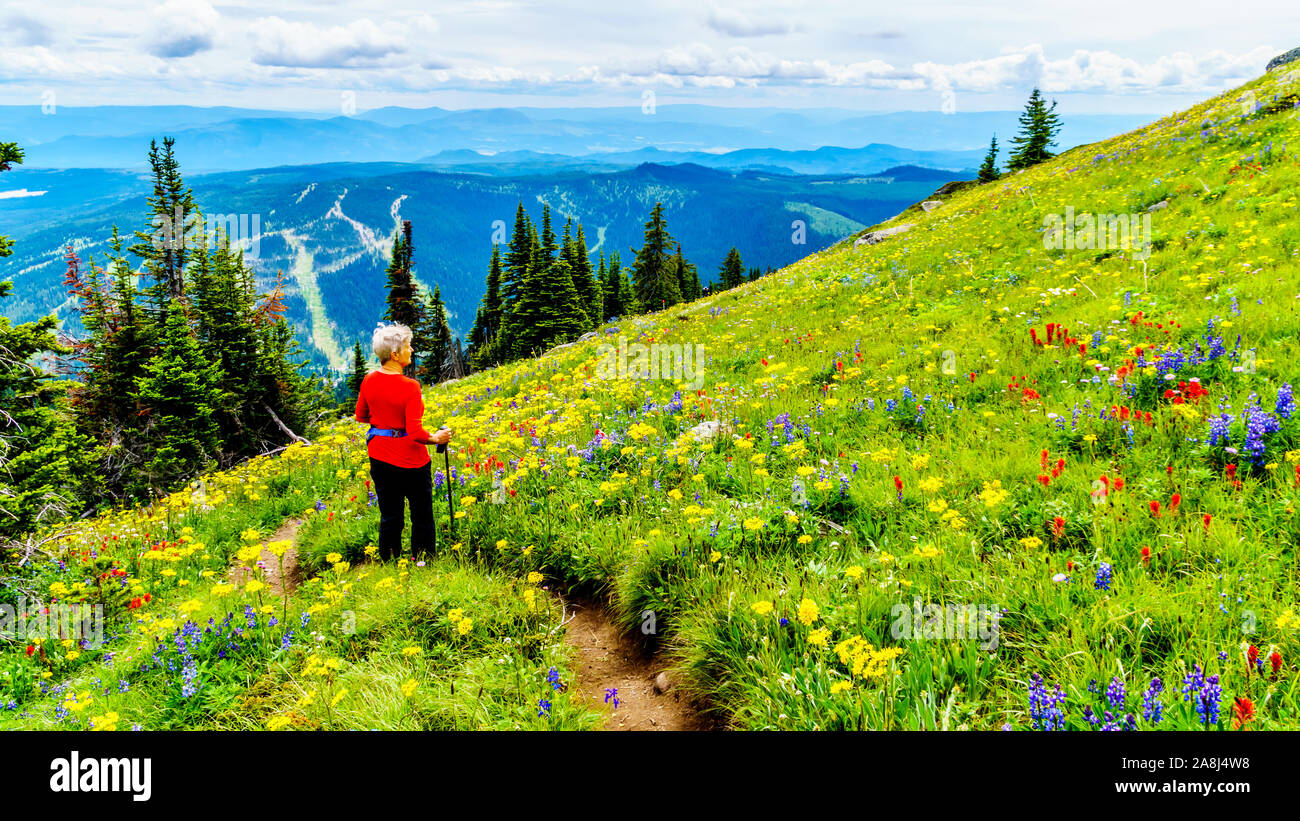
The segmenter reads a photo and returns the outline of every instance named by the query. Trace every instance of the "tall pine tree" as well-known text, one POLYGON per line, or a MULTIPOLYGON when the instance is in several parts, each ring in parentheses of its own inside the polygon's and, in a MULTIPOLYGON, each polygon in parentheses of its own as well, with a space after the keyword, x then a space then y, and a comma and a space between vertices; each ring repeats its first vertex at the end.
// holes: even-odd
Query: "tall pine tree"
POLYGON ((135 231, 137 242, 129 248, 130 253, 143 260, 142 272, 153 281, 144 291, 151 329, 161 329, 169 302, 184 300, 185 294, 185 268, 191 253, 190 242, 202 233, 203 218, 194 200, 191 189, 184 184, 174 150, 175 138, 164 137, 161 150, 155 140, 150 143, 149 163, 153 180, 153 194, 146 200, 149 207, 150 231, 135 231))
POLYGON ((430 354, 434 342, 429 336, 429 316, 413 277, 413 247, 411 221, 403 221, 401 233, 395 238, 389 266, 386 271, 387 305, 384 317, 388 321, 407 326, 412 332, 411 346, 414 354, 412 363, 404 368, 403 374, 411 378, 419 378, 423 359, 430 354))
POLYGON ((145 455, 143 470, 128 483, 127 492, 153 496, 202 471, 216 458, 221 442, 216 415, 225 397, 220 392, 221 373, 218 365, 207 358, 189 326, 181 305, 172 302, 167 308, 159 338, 161 347, 145 366, 146 375, 137 378, 136 394, 142 407, 143 424, 137 445, 145 455))
POLYGON ((998 148, 996 134, 992 138, 989 150, 984 159, 983 163, 979 169, 977 178, 981 182, 989 182, 997 179, 1000 175, 997 169, 997 164, 998 148))
POLYGON ((1015 146, 1008 157, 1008 170, 1015 171, 1025 169, 1049 159, 1054 156, 1049 150, 1061 126, 1059 117, 1055 114, 1056 102, 1052 102, 1051 107, 1047 106, 1038 88, 1035 87, 1019 120, 1021 131, 1011 142, 1015 146))
MULTIPOLYGON (((0 538, 9 539, 77 513, 96 492, 98 483, 93 442, 75 430, 67 407, 66 384, 29 360, 41 355, 70 353, 74 350, 59 343, 53 333, 58 323, 54 314, 16 327, 0 313, 0 538)), ((23 152, 15 143, 0 143, 0 173, 24 160, 23 152)), ((12 241, 0 234, 0 258, 11 255, 12 241)), ((10 296, 12 281, 0 281, 0 300, 10 296)))
POLYGON ((746 271, 741 257, 737 249, 733 246, 726 256, 719 270, 720 284, 722 289, 731 289, 737 287, 746 281, 746 271))
POLYGON ((671 249, 674 243, 664 221, 662 204, 657 202, 649 219, 645 224, 644 241, 641 249, 634 251, 636 256, 632 266, 633 274, 633 285, 637 301, 648 311, 654 311, 674 305, 681 301, 681 290, 677 272, 671 263, 671 249))

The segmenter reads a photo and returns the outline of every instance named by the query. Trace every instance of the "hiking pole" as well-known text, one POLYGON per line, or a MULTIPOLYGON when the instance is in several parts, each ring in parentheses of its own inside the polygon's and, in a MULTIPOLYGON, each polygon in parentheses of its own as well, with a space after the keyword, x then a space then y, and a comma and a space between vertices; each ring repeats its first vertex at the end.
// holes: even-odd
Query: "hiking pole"
MULTIPOLYGON (((438 444, 437 450, 443 453, 445 466, 445 481, 447 492, 449 515, 449 538, 454 539, 454 515, 452 499, 451 480, 449 457, 449 452, 446 444, 438 444)), ((440 427, 440 430, 448 430, 445 425, 440 427)))

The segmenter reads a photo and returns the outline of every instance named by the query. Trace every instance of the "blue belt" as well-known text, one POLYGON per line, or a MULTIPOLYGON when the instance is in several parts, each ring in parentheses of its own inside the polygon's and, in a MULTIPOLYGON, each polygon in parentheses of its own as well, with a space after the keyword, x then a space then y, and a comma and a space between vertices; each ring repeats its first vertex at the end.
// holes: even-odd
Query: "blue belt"
POLYGON ((371 426, 367 434, 366 441, 368 445, 370 440, 377 436, 381 436, 397 438, 401 438, 407 435, 404 429, 386 429, 376 428, 371 426))

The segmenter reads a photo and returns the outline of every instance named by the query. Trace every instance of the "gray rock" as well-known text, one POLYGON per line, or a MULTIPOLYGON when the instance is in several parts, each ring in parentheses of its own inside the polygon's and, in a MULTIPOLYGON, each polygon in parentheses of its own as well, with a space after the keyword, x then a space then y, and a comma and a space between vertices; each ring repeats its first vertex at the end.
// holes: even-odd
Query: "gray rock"
POLYGON ((943 205, 943 201, 933 200, 921 202, 922 209, 927 212, 931 211, 943 205))
POLYGON ((1272 59, 1267 65, 1266 70, 1271 71, 1284 65, 1300 60, 1300 46, 1272 59))
POLYGON ((912 223, 907 223, 901 225, 868 233, 857 239, 854 243, 855 248, 864 245, 873 245, 883 241, 893 236, 906 232, 916 226, 912 223))
POLYGON ((656 693, 662 695, 671 687, 671 682, 665 672, 661 672, 655 677, 653 686, 656 693))
POLYGON ((598 337, 598 332, 594 331, 591 331, 580 336, 577 341, 582 342, 598 337))
POLYGON ((698 442, 706 442, 711 440, 720 434, 730 432, 730 427, 717 420, 709 420, 699 424, 689 431, 693 437, 698 442))
POLYGON ((1169 203, 1167 199, 1152 205, 1145 210, 1148 212, 1153 212, 1166 209, 1169 203))

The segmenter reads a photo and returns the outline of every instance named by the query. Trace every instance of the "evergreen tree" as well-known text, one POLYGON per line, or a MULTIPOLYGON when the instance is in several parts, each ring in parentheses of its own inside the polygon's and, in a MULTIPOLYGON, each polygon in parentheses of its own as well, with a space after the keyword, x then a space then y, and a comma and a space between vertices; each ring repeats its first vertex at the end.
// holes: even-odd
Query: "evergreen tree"
MULTIPOLYGON (((503 307, 503 315, 507 306, 511 305, 518 299, 522 285, 532 258, 532 241, 533 229, 520 201, 517 208, 513 233, 507 247, 500 289, 500 296, 503 307)), ((498 323, 497 330, 501 327, 498 323)))
POLYGON ((128 250, 143 261, 142 273, 152 278, 152 284, 144 290, 152 328, 161 328, 168 303, 183 300, 185 296, 185 268, 191 253, 189 243, 202 234, 203 218, 196 205, 191 190, 182 180, 174 150, 175 139, 165 137, 160 151, 156 141, 151 141, 149 161, 153 182, 153 193, 147 200, 150 216, 150 231, 135 231, 136 242, 128 250))
POLYGON ((578 224, 576 236, 572 234, 572 218, 566 221, 560 254, 572 273, 574 286, 579 298, 579 306, 582 313, 582 323, 584 331, 602 323, 603 302, 597 283, 593 276, 590 261, 587 255, 585 236, 582 227, 578 224))
POLYGON ((544 313, 534 345, 540 350, 545 350, 555 345, 572 341, 585 331, 587 324, 578 291, 574 284, 574 275, 567 260, 559 257, 550 264, 541 280, 541 291, 548 299, 548 308, 544 313))
POLYGON ((1059 118, 1055 113, 1056 104, 1054 100, 1050 107, 1046 106, 1039 89, 1035 87, 1019 120, 1021 132, 1011 140, 1014 146, 1008 158, 1008 170, 1017 171, 1042 162, 1054 156, 1049 150, 1061 126, 1059 118))
POLYGON ((388 290, 384 318, 389 321, 407 326, 412 332, 411 344, 413 352, 413 362, 404 368, 403 374, 411 378, 419 378, 423 361, 431 352, 434 340, 430 338, 429 315, 414 280, 412 272, 413 258, 413 247, 410 221, 403 221, 401 233, 395 239, 390 263, 386 272, 386 283, 388 290))
MULTIPOLYGON (((545 284, 544 280, 548 275, 550 266, 544 262, 544 254, 539 241, 531 245, 532 255, 520 284, 519 295, 509 306, 500 337, 500 353, 502 362, 536 353, 544 342, 541 325, 547 318, 550 298, 544 291, 545 284)), ((536 240, 535 230, 532 238, 536 240)))
MULTIPOLYGON (((98 489, 92 440, 77 432, 70 419, 64 383, 29 360, 41 354, 70 354, 74 350, 58 343, 53 332, 59 322, 53 314, 16 327, 0 313, 0 411, 0 538, 9 539, 79 511, 98 489)), ((15 143, 0 143, 0 173, 24 160, 23 152, 15 143)), ((11 255, 12 241, 0 234, 0 258, 11 255)), ((12 291, 12 281, 0 281, 0 301, 12 291)))
MULTIPOLYGON (((210 246, 202 234, 187 240, 183 249, 149 245, 142 252, 159 254, 144 263, 160 272, 143 308, 116 229, 110 242, 113 255, 106 273, 92 263, 84 276, 75 254, 69 254, 65 282, 75 297, 89 336, 75 344, 70 396, 79 429, 102 446, 99 471, 111 496, 136 495, 184 480, 215 458, 223 467, 304 433, 330 407, 322 384, 303 371, 293 334, 283 317, 283 277, 259 305, 254 274, 227 237, 218 232, 210 246), (184 288, 177 300, 156 285, 167 281, 168 249, 184 288), (148 309, 163 310, 161 327, 151 322, 148 309)), ((154 151, 151 156, 157 167, 155 188, 196 212, 173 159, 154 151)), ((159 196, 149 200, 156 226, 159 196)))
POLYGON ((680 244, 678 243, 671 263, 676 275, 681 295, 683 301, 690 301, 696 299, 700 296, 701 289, 699 281, 697 267, 684 258, 680 244))
POLYGON ((603 324, 610 316, 610 298, 611 282, 603 251, 598 253, 598 265, 596 277, 596 282, 600 295, 600 320, 603 324))
POLYGON ((645 227, 643 247, 636 254, 632 267, 633 273, 633 285, 637 301, 648 311, 655 311, 681 302, 681 291, 677 273, 671 263, 670 249, 674 242, 666 227, 661 203, 657 202, 645 227))
POLYGON ((574 282, 578 292, 581 305, 589 320, 587 327, 592 328, 603 323, 603 295, 598 281, 592 269, 583 226, 578 223, 569 260, 574 272, 574 282))
POLYGON ((359 340, 354 345, 352 370, 345 382, 346 388, 344 396, 339 408, 341 415, 354 411, 359 395, 361 384, 370 369, 359 340))
POLYGON ((127 492, 155 494, 189 478, 209 466, 221 444, 216 412, 224 398, 220 394, 221 373, 217 364, 208 360, 188 325, 182 307, 173 302, 167 308, 161 333, 159 350, 146 365, 146 375, 138 377, 136 392, 144 421, 138 446, 145 456, 143 471, 129 482, 127 492))
POLYGON ((761 278, 763 274, 761 269, 759 266, 750 267, 748 274, 748 281, 753 282, 761 278))
POLYGON ((636 296, 630 280, 628 270, 621 267, 621 258, 616 250, 611 255, 610 275, 615 287, 616 300, 614 316, 628 316, 641 312, 641 307, 637 302, 636 296))
POLYGON ((549 204, 544 204, 543 209, 542 227, 540 241, 543 255, 548 263, 556 259, 558 250, 556 236, 553 230, 549 204))
POLYGON ((721 289, 732 289, 746 282, 746 274, 742 259, 737 249, 733 246, 726 256, 719 270, 720 284, 721 289))
POLYGON ((1000 175, 997 169, 997 162, 998 148, 996 135, 993 135, 991 142, 990 147, 978 172, 978 180, 981 182, 989 182, 997 179, 1000 175))
POLYGON ((428 325, 429 351, 419 370, 421 381, 427 384, 434 384, 446 378, 444 374, 452 360, 453 340, 447 320, 445 305, 441 297, 440 286, 435 285, 433 295, 426 312, 428 325))
POLYGON ((476 313, 475 319, 468 337, 465 356, 471 366, 477 371, 496 364, 496 341, 499 335, 505 306, 501 294, 501 286, 503 273, 500 246, 494 243, 486 283, 486 289, 476 313))

